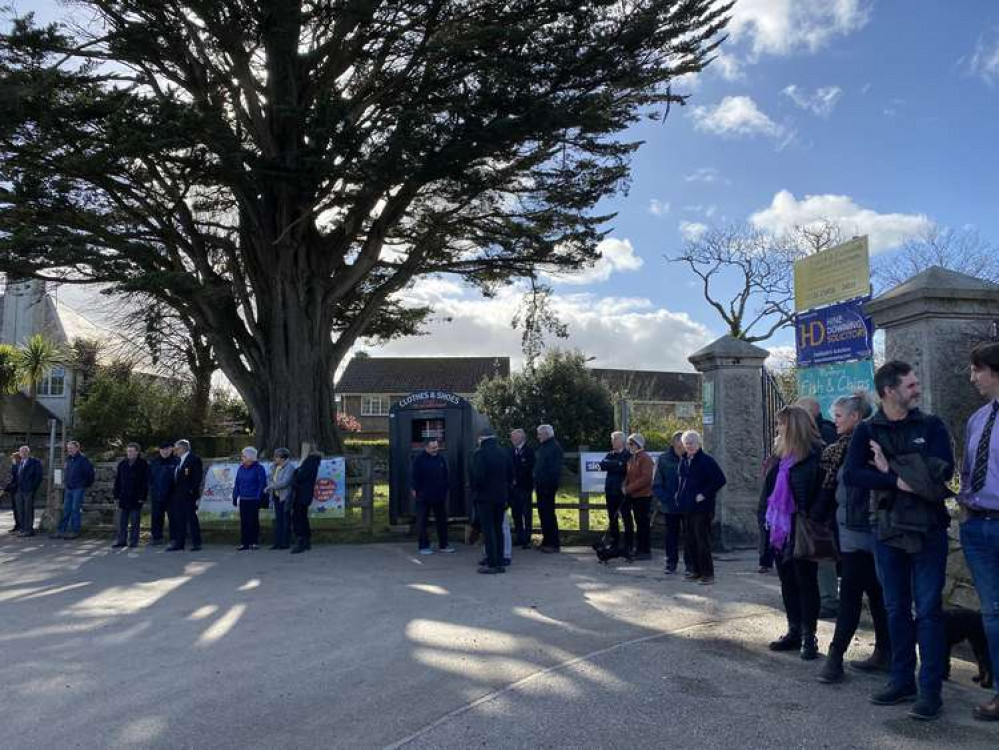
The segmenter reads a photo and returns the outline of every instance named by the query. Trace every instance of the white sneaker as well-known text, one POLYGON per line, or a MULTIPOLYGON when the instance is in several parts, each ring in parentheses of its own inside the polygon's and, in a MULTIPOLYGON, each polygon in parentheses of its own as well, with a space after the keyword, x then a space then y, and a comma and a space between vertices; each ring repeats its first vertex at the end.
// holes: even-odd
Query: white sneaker
POLYGON ((427 548, 423 548, 418 551, 420 555, 430 555, 434 554, 434 550, 432 548, 428 547, 427 548))
POLYGON ((445 547, 439 547, 437 550, 438 553, 452 554, 456 553, 456 549, 450 546, 445 547))

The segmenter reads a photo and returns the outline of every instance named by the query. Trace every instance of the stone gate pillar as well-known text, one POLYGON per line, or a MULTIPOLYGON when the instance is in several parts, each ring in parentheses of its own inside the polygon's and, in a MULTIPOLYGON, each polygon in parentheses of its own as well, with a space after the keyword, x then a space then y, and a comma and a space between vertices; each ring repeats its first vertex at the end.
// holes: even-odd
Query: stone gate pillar
POLYGON ((896 359, 906 361, 914 367, 922 385, 922 409, 942 417, 954 437, 958 455, 963 454, 965 424, 970 414, 985 402, 969 382, 969 351, 977 345, 992 339, 994 321, 999 320, 999 286, 971 276, 938 267, 932 267, 868 303, 865 310, 873 319, 876 328, 885 331, 885 355, 887 360, 896 359))
POLYGON ((688 361, 702 374, 705 400, 704 448, 718 461, 729 481, 718 497, 716 520, 720 524, 722 544, 726 547, 750 547, 758 544, 758 528, 756 516, 763 458, 763 399, 761 379, 764 361, 769 355, 769 351, 726 335, 688 357, 688 361))

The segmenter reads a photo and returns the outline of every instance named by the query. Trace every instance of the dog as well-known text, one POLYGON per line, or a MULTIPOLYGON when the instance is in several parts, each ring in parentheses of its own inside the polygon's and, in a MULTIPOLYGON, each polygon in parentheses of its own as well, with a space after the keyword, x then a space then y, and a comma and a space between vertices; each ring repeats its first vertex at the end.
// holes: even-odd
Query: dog
POLYGON ((981 614, 970 610, 950 609, 944 611, 944 615, 947 649, 947 658, 945 666, 944 679, 949 679, 951 669, 950 660, 953 647, 964 641, 969 643, 978 666, 979 674, 972 679, 983 688, 992 689, 994 682, 990 654, 981 614))
POLYGON ((607 565, 612 559, 623 558, 629 562, 633 560, 622 551, 617 545, 609 544, 602 537, 600 540, 593 543, 592 547, 596 553, 599 563, 607 565))

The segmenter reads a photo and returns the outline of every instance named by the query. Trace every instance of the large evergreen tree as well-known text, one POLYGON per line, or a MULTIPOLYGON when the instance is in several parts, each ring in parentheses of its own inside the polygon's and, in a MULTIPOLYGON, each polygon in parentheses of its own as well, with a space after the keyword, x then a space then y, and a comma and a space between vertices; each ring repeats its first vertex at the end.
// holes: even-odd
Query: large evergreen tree
POLYGON ((88 27, 37 27, 28 19, 14 20, 0 39, 0 267, 43 278, 107 284, 119 291, 148 294, 190 318, 209 339, 221 368, 249 405, 261 444, 337 446, 331 411, 331 373, 359 336, 388 337, 412 333, 428 311, 405 305, 405 289, 418 275, 454 274, 486 287, 546 270, 579 268, 594 260, 607 218, 596 213, 597 202, 625 186, 635 148, 621 133, 643 116, 660 117, 683 98, 670 88, 676 77, 703 69, 719 41, 731 3, 711 0, 78 0, 88 27))

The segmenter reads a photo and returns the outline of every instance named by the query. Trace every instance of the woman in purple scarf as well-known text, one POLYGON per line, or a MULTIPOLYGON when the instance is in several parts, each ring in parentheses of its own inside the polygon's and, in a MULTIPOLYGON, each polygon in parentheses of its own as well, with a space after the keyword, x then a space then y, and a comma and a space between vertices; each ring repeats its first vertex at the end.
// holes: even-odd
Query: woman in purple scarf
POLYGON ((801 659, 812 660, 819 656, 816 632, 820 603, 816 562, 793 558, 796 519, 803 516, 822 521, 828 521, 832 511, 821 498, 823 474, 820 463, 822 445, 820 436, 809 413, 796 405, 780 409, 777 415, 777 434, 773 462, 766 474, 760 500, 761 513, 765 512, 766 528, 776 561, 788 624, 788 632, 768 646, 775 651, 800 651, 801 659))

